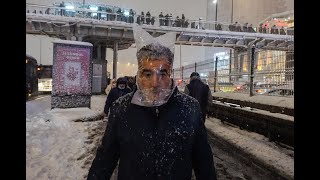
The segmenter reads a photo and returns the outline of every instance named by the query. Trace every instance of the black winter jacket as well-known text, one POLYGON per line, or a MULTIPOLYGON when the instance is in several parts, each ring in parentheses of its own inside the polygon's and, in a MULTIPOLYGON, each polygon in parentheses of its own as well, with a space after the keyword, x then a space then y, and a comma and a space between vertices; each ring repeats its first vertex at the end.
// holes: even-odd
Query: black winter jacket
POLYGON ((189 93, 189 95, 193 97, 198 100, 203 114, 204 116, 206 115, 206 111, 208 103, 208 92, 210 91, 209 86, 205 84, 199 79, 193 79, 187 86, 189 93))
POLYGON ((104 108, 104 111, 107 115, 109 111, 109 109, 114 101, 115 101, 120 97, 125 95, 131 92, 131 90, 130 89, 126 87, 125 89, 120 89, 117 87, 113 88, 112 88, 109 93, 106 100, 104 108))
POLYGON ((201 120, 200 107, 198 101, 191 97, 179 92, 176 87, 174 92, 166 104, 156 107, 145 107, 136 105, 131 103, 134 92, 128 94, 118 99, 111 107, 108 124, 101 144, 97 150, 96 156, 89 171, 88 180, 101 180, 110 179, 119 159, 118 180, 190 180, 192 175, 192 168, 198 180, 216 180, 216 173, 213 160, 212 152, 207 140, 207 133, 203 121, 201 120))

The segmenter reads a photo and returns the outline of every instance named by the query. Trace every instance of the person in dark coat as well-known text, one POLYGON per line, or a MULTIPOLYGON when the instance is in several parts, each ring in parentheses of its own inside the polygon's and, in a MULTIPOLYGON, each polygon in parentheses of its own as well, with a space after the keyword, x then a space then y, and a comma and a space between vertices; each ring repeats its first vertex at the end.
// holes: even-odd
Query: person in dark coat
POLYGON ((163 26, 164 24, 164 17, 162 11, 159 15, 159 22, 160 26, 163 26))
POLYGON ((210 107, 212 103, 212 95, 209 86, 201 81, 200 76, 197 72, 193 72, 190 76, 190 82, 185 88, 184 93, 193 97, 198 100, 198 101, 200 105, 202 114, 202 119, 204 123, 205 121, 208 107, 210 107))
POLYGON ((133 10, 131 9, 130 8, 129 15, 129 23, 134 23, 134 16, 135 14, 133 10))
POLYGON ((282 35, 286 35, 286 33, 283 26, 282 26, 280 30, 280 34, 282 35))
POLYGON ((140 18, 141 22, 139 23, 144 24, 145 24, 145 16, 143 11, 142 10, 140 18))
MULTIPOLYGON (((105 179, 109 180, 119 160, 117 180, 191 180, 193 168, 197 180, 216 180, 216 173, 211 149, 207 139, 207 132, 201 117, 201 113, 200 106, 197 100, 183 93, 179 92, 171 77, 174 56, 173 51, 166 46, 157 43, 153 43, 137 47, 138 72, 137 73, 137 89, 133 92, 121 97, 112 105, 107 127, 101 144, 98 148, 96 154, 89 171, 87 180, 92 180, 105 179)), ((134 35, 137 45, 142 44, 137 42, 138 35, 134 29, 134 35)), ((174 44, 176 35, 174 34, 172 41, 166 41, 174 44)))
POLYGON ((129 87, 131 91, 135 91, 137 87, 136 84, 136 77, 128 77, 128 87, 129 87))
POLYGON ((151 19, 151 15, 149 11, 147 11, 146 16, 146 24, 149 25, 150 25, 151 19))
POLYGON ((127 94, 131 91, 130 90, 127 86, 127 81, 123 78, 118 78, 116 83, 116 87, 111 89, 107 97, 104 108, 104 112, 108 117, 110 106, 111 108, 112 103, 118 99, 118 98, 127 94))
POLYGON ((165 21, 165 26, 169 26, 169 14, 166 14, 165 17, 164 23, 165 21))

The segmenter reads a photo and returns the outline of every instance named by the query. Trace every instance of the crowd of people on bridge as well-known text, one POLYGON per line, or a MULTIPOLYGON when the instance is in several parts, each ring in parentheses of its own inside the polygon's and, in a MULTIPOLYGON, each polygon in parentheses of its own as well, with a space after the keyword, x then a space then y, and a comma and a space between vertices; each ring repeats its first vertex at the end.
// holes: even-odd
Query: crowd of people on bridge
MULTIPOLYGON (((53 14, 58 14, 62 16, 78 16, 95 19, 110 21, 120 21, 128 23, 136 23, 140 25, 144 24, 149 25, 155 25, 173 27, 177 27, 188 28, 188 27, 196 29, 205 29, 211 27, 210 23, 205 25, 205 21, 201 18, 197 21, 190 21, 186 19, 184 14, 182 14, 181 19, 179 16, 173 17, 172 13, 167 13, 165 16, 162 11, 158 16, 152 16, 149 10, 145 14, 143 10, 139 15, 132 9, 127 9, 119 7, 103 5, 99 5, 95 6, 97 9, 97 14, 91 11, 85 12, 79 12, 72 10, 66 8, 66 3, 62 1, 60 4, 56 4, 54 5, 62 9, 55 9, 53 14), (156 19, 158 19, 159 24, 156 24, 156 19)), ((214 27, 209 29, 220 30, 227 30, 236 32, 265 33, 272 34, 289 35, 293 35, 293 30, 285 30, 284 26, 280 27, 273 25, 270 29, 267 24, 260 24, 257 28, 253 28, 253 25, 248 23, 241 24, 237 22, 230 24, 227 28, 223 28, 221 23, 213 23, 214 27)), ((90 9, 91 5, 87 4, 79 4, 77 8, 80 9, 90 9)), ((50 8, 47 8, 44 13, 46 14, 50 14, 50 8)), ((26 13, 31 13, 28 9, 26 13)), ((37 13, 34 9, 32 13, 37 13)), ((43 14, 41 10, 38 13, 43 14)))

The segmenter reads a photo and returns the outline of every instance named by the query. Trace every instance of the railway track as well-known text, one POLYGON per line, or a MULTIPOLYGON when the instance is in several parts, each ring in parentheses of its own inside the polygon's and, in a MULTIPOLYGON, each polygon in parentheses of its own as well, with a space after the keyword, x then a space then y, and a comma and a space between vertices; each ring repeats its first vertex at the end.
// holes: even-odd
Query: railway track
POLYGON ((219 119, 223 122, 229 123, 243 129, 261 134, 269 138, 270 141, 273 141, 281 145, 286 146, 290 148, 294 148, 294 117, 284 114, 278 113, 274 113, 269 111, 248 107, 233 103, 223 102, 217 100, 213 100, 213 104, 209 111, 209 116, 219 119))

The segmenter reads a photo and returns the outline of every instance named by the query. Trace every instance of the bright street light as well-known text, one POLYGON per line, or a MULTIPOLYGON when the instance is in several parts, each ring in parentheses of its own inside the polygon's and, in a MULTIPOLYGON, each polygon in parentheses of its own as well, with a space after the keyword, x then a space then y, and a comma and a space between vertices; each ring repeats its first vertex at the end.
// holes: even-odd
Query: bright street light
POLYGON ((211 1, 215 4, 217 3, 217 0, 215 0, 211 1))

